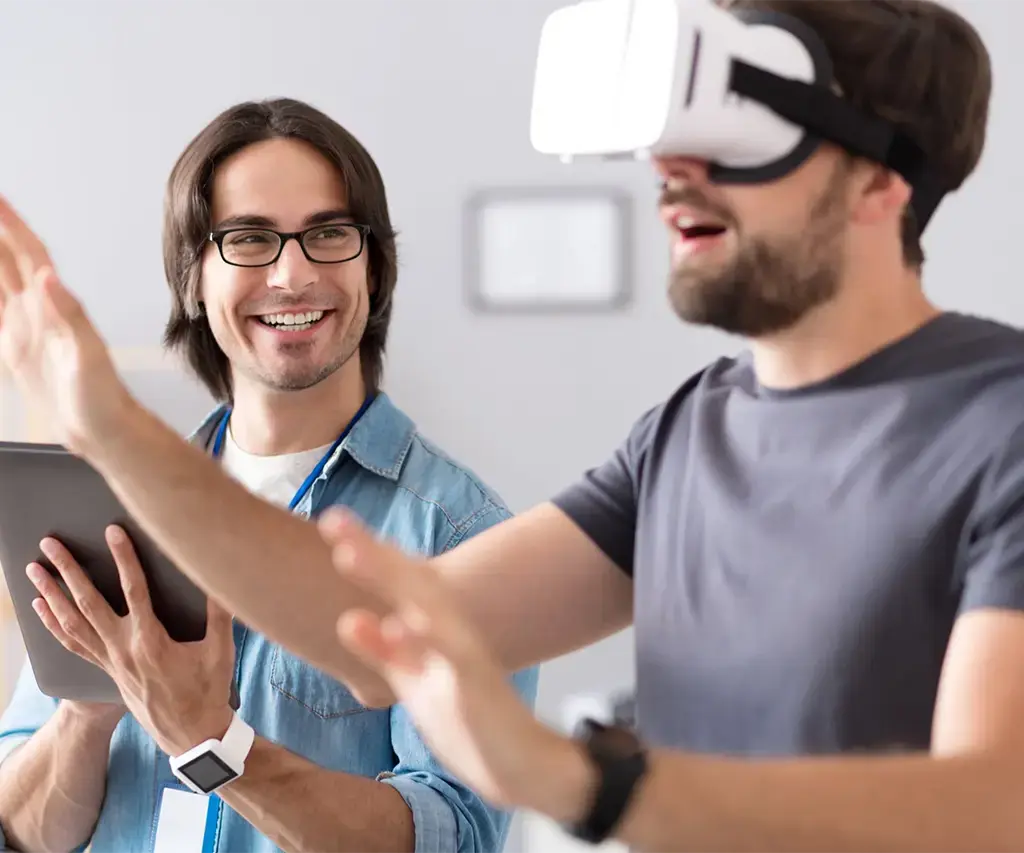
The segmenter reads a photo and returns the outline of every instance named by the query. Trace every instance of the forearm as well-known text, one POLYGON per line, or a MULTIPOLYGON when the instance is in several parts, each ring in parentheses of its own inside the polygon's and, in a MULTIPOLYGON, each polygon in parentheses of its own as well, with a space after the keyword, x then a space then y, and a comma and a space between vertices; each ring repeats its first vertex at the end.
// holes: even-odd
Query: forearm
POLYGON ((432 560, 432 565, 458 599, 461 608, 472 620, 508 672, 515 672, 591 645, 626 627, 633 619, 633 583, 564 512, 548 502, 535 507, 487 529, 432 560), (528 620, 531 629, 522 630, 528 620))
POLYGON ((390 786, 366 778, 326 770, 262 738, 257 738, 247 760, 243 777, 217 792, 227 804, 284 851, 414 851, 414 830, 412 816, 401 795, 390 786))
MULTIPOLYGON (((994 754, 939 759, 924 755, 755 761, 694 757, 675 752, 657 751, 651 755, 651 767, 615 834, 633 849, 652 851, 789 851, 995 851, 1024 849, 1024 774, 1019 756, 994 754)), ((560 819, 576 819, 583 811, 593 779, 581 774, 578 753, 562 774, 566 784, 541 809, 560 819)))
POLYGON ((0 819, 10 847, 19 850, 46 851, 68 851, 80 845, 90 837, 98 818, 105 794, 110 742, 116 722, 87 720, 65 703, 60 706, 55 714, 29 741, 10 756, 0 768, 0 819))
POLYGON ((122 427, 101 442, 90 442, 83 454, 102 475, 127 509, 163 551, 194 582, 243 621, 321 669, 354 687, 364 701, 388 705, 391 695, 382 680, 346 651, 337 641, 336 624, 340 612, 352 607, 379 606, 368 596, 334 572, 329 548, 313 525, 258 498, 222 473, 216 462, 198 448, 188 444, 149 412, 132 404, 122 418, 122 427), (290 566, 302 571, 281 571, 290 566))

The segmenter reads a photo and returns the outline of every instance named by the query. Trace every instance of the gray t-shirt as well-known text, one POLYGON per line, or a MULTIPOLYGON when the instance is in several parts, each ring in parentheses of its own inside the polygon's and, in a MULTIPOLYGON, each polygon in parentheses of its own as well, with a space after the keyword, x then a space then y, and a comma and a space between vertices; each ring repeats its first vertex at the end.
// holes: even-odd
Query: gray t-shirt
POLYGON ((748 356, 716 361, 641 419, 616 454, 554 500, 634 580, 637 657, 637 725, 648 742, 667 747, 737 755, 821 754, 857 750, 927 749, 941 666, 956 616, 977 608, 1024 609, 1024 333, 994 322, 949 312, 831 380, 788 393, 759 388, 748 356))

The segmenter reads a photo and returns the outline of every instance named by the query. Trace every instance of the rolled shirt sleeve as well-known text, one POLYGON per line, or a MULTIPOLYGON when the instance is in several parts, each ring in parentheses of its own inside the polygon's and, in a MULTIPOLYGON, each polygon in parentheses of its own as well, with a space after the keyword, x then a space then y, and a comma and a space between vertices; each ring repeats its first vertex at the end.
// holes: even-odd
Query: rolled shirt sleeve
MULTIPOLYGON (((392 745, 399 760, 393 773, 381 774, 378 781, 396 788, 412 812, 415 831, 415 853, 493 853, 502 849, 506 840, 512 815, 508 812, 492 807, 440 765, 421 739, 409 715, 401 705, 395 705, 391 712, 392 745)), ((512 681, 521 699, 533 708, 536 697, 538 672, 535 667, 512 675, 512 681)))

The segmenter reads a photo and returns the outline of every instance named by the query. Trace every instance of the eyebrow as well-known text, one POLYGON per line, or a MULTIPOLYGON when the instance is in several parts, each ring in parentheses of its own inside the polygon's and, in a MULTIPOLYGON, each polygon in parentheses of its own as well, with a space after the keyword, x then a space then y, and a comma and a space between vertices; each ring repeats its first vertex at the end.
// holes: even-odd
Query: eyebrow
MULTIPOLYGON (((227 218, 217 223, 212 230, 217 231, 237 227, 275 228, 277 224, 276 220, 265 216, 250 214, 242 214, 227 218)), ((335 208, 316 212, 307 216, 303 222, 303 228, 340 220, 349 220, 353 218, 351 212, 346 208, 335 208)))

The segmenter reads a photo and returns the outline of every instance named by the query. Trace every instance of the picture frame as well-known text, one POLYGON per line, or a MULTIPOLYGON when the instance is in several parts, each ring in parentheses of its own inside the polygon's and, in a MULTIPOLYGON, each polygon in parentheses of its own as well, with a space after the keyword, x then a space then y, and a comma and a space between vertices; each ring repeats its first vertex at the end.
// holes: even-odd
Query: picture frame
POLYGON ((510 187, 479 190, 469 197, 464 208, 464 281, 466 302, 474 312, 503 314, 572 313, 583 314, 619 311, 632 300, 633 232, 632 200, 625 190, 615 187, 510 187))

